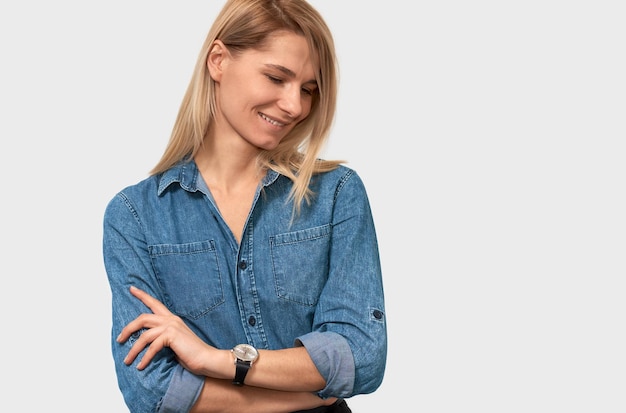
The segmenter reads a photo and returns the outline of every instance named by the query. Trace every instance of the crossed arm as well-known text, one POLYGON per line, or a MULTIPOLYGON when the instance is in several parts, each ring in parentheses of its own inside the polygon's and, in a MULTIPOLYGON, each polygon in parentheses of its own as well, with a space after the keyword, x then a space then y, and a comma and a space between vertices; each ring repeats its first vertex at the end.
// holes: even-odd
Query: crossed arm
POLYGON ((177 316, 172 313, 158 300, 136 287, 131 287, 130 293, 144 303, 152 312, 142 314, 126 325, 117 338, 118 343, 124 343, 133 333, 142 329, 146 329, 132 346, 124 361, 129 366, 145 348, 145 353, 137 365, 138 369, 143 370, 160 350, 168 346, 175 354, 179 363, 194 374, 205 376, 203 389, 191 411, 192 413, 231 412, 244 413, 249 412, 260 413, 264 412, 285 413, 332 404, 336 398, 321 399, 314 393, 325 386, 325 381, 310 358, 305 348, 301 347, 279 350, 259 350, 259 357, 246 377, 246 386, 240 387, 231 385, 236 370, 230 350, 218 349, 204 342, 177 316))

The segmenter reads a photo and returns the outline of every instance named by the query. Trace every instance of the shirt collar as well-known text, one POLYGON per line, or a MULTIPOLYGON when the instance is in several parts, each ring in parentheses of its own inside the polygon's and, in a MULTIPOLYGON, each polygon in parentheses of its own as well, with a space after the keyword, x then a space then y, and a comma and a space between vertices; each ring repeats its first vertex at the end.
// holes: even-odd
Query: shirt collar
MULTIPOLYGON (((164 172, 160 177, 158 183, 158 197, 173 183, 178 182, 183 189, 190 192, 195 192, 206 186, 198 181, 202 179, 196 164, 194 160, 187 160, 179 163, 164 172)), ((279 178, 279 172, 269 169, 262 181, 261 185, 265 187, 269 186, 279 178)))

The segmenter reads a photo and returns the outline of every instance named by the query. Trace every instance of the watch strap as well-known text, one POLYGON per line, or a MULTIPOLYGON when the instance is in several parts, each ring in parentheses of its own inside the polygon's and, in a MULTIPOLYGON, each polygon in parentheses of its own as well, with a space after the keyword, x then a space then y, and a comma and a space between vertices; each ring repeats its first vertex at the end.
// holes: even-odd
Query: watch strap
POLYGON ((236 363, 236 371, 235 376, 232 383, 235 385, 242 386, 244 385, 244 381, 249 369, 250 369, 251 363, 250 361, 244 361, 237 358, 236 363))

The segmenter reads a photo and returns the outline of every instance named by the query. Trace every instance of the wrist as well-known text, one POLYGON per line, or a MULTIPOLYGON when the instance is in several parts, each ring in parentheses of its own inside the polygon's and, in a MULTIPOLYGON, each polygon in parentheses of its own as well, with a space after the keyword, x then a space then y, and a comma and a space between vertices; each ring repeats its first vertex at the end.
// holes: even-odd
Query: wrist
POLYGON ((253 366, 259 357, 259 353, 257 349, 251 345, 247 344, 239 344, 234 347, 231 350, 233 356, 233 360, 235 368, 235 373, 233 377, 232 384, 240 386, 244 385, 245 379, 249 371, 253 366))

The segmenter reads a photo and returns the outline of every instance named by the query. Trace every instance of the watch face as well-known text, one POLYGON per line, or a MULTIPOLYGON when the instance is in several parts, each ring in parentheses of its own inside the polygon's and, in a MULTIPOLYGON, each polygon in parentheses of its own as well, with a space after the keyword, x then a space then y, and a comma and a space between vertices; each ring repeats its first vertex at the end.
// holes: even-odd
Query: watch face
POLYGON ((258 351, 253 346, 246 344, 240 344, 235 346, 232 350, 236 357, 242 360, 251 362, 256 360, 258 356, 258 351))

